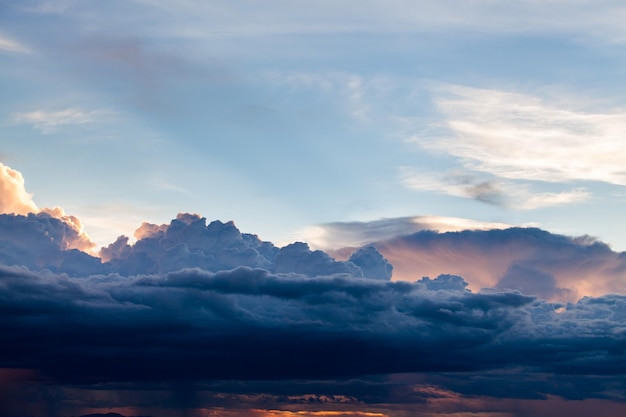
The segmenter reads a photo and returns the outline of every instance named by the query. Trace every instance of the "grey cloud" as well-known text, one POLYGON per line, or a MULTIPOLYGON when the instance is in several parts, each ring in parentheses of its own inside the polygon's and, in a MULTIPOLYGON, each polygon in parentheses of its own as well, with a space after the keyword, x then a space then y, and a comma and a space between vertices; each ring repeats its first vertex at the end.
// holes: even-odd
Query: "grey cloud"
POLYGON ((481 179, 473 175, 466 174, 464 175, 451 175, 446 176, 445 181, 452 185, 459 187, 462 192, 465 196, 487 204, 504 207, 509 205, 506 191, 503 189, 498 181, 481 179))
MULTIPOLYGON (((249 234, 241 233, 232 222, 210 222, 197 215, 183 214, 164 227, 155 227, 132 246, 124 236, 103 250, 112 261, 104 263, 81 252, 62 250, 63 222, 45 214, 24 216, 6 215, 0 216, 2 265, 0 269, 0 369, 24 369, 36 371, 38 376, 61 387, 81 387, 86 390, 129 390, 159 387, 177 392, 200 392, 189 397, 167 396, 160 400, 163 405, 224 406, 242 403, 252 406, 262 394, 267 407, 320 401, 345 401, 349 404, 426 404, 449 391, 460 395, 526 399, 558 397, 569 399, 591 398, 612 400, 623 398, 626 342, 626 295, 610 294, 582 298, 577 302, 549 302, 526 293, 556 294, 563 290, 563 278, 555 272, 588 268, 595 273, 612 265, 614 275, 623 272, 623 256, 591 238, 574 239, 534 229, 515 229, 450 233, 423 232, 377 243, 382 253, 370 246, 354 252, 349 261, 338 261, 299 242, 280 249, 249 234), (482 259, 502 261, 493 288, 475 292, 461 274, 419 274, 419 267, 411 270, 415 276, 431 275, 415 281, 390 281, 391 266, 387 259, 401 249, 415 261, 440 254, 482 264, 482 259)), ((437 265, 444 269, 453 267, 444 256, 437 265)), ((21 405, 39 397, 26 392, 21 405)), ((67 395, 68 390, 60 388, 51 397, 67 395)))
MULTIPOLYGON (((241 266, 260 268, 279 273, 292 273, 314 276, 344 274, 356 277, 364 277, 364 272, 357 263, 350 261, 337 261, 326 253, 318 250, 312 251, 306 243, 298 242, 279 248, 268 242, 261 241, 256 235, 240 232, 232 221, 225 223, 216 220, 206 225, 206 219, 197 214, 180 214, 168 225, 159 226, 144 224, 138 229, 137 236, 144 236, 131 246, 123 235, 117 241, 102 249, 100 255, 109 262, 105 265, 111 270, 126 275, 131 275, 169 272, 194 267, 209 271, 227 270, 241 266)), ((368 270, 367 278, 371 272, 377 277, 390 276, 389 263, 372 247, 355 258, 368 270)))
POLYGON ((361 268, 365 277, 376 279, 390 280, 392 276, 393 266, 372 246, 366 246, 366 247, 359 249, 350 256, 349 261, 361 268))
POLYGON ((470 293, 460 278, 447 276, 410 283, 360 279, 342 275, 311 278, 299 275, 272 274, 266 270, 242 268, 214 273, 195 269, 133 278, 109 277, 72 278, 4 267, 0 271, 3 284, 1 292, 3 353, 1 367, 38 368, 55 378, 80 381, 152 380, 256 378, 331 377, 399 372, 438 371, 471 371, 514 366, 537 367, 557 373, 616 374, 626 371, 626 363, 618 353, 626 344, 622 335, 625 298, 621 296, 590 297, 568 305, 563 313, 555 313, 557 306, 513 292, 470 293), (534 319, 546 315, 550 320, 534 319))
POLYGON ((62 220, 45 213, 32 214, 24 215, 0 214, 0 262, 5 265, 16 265, 25 266, 31 269, 46 269, 69 273, 73 275, 85 275, 104 272, 105 270, 99 259, 75 249, 67 250, 67 242, 81 240, 81 233, 69 224, 62 220))

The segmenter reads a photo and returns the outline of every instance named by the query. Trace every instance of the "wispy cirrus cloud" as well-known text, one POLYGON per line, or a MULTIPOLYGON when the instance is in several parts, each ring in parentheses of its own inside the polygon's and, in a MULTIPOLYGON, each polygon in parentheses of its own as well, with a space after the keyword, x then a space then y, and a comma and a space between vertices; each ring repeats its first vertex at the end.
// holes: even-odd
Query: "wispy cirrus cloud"
MULTIPOLYGON (((246 36, 351 33, 423 33, 453 29, 482 33, 515 33, 575 34, 583 38, 599 39, 611 43, 625 42, 626 36, 623 25, 624 13, 622 2, 615 0, 592 2, 581 0, 554 0, 547 2, 523 0, 502 4, 487 0, 477 0, 470 3, 460 0, 445 0, 437 2, 396 0, 387 1, 375 0, 335 2, 325 1, 291 3, 279 0, 266 1, 261 7, 253 1, 207 3, 188 1, 177 3, 158 0, 136 0, 134 5, 151 6, 153 13, 162 13, 177 19, 169 19, 168 24, 157 27, 148 27, 150 31, 159 35, 193 38, 213 38, 223 36, 246 36)), ((39 8, 55 14, 59 7, 39 8)))
POLYGON ((439 91, 435 103, 446 119, 445 124, 448 132, 433 136, 416 134, 409 138, 426 149, 457 157, 465 169, 492 174, 505 179, 562 183, 578 181, 598 181, 616 185, 626 185, 626 172, 623 162, 626 158, 626 143, 623 139, 623 133, 626 129, 626 110, 618 109, 608 112, 590 112, 577 109, 569 109, 536 96, 505 91, 446 85, 439 91))
POLYGON ((24 45, 16 40, 7 37, 0 33, 0 51, 5 51, 9 52, 26 54, 31 52, 29 48, 24 45))
POLYGON ((440 233, 467 230, 485 230, 510 228, 511 224, 482 221, 464 218, 440 216, 412 216, 399 218, 388 218, 366 222, 336 222, 321 224, 303 229, 297 232, 294 237, 310 243, 313 247, 325 250, 338 249, 344 247, 359 247, 377 242, 411 234, 426 230, 435 231, 440 233))
POLYGON ((45 134, 53 133, 58 129, 66 126, 87 125, 104 122, 110 119, 115 113, 107 109, 91 110, 85 110, 74 108, 67 109, 58 111, 50 111, 38 110, 30 112, 13 113, 11 119, 11 124, 25 124, 29 125, 45 134))
POLYGON ((419 191, 432 191, 453 196, 473 199, 488 204, 500 207, 524 210, 529 210, 581 202, 587 200, 592 195, 585 189, 580 187, 558 192, 535 192, 526 184, 516 183, 498 178, 487 178, 483 176, 466 173, 449 173, 441 175, 429 172, 422 172, 405 167, 400 170, 403 184, 408 188, 419 191))

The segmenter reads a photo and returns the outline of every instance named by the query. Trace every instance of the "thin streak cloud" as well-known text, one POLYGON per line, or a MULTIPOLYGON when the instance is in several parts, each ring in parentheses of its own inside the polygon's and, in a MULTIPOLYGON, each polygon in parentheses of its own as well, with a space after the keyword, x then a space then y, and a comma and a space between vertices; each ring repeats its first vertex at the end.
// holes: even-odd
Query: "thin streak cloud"
POLYGON ((469 174, 451 174, 440 176, 436 174, 419 172, 408 168, 400 169, 402 182, 407 188, 419 191, 431 191, 458 197, 473 199, 480 202, 495 206, 519 210, 532 210, 541 208, 580 203, 590 198, 591 194, 585 189, 581 187, 558 192, 535 192, 526 184, 520 184, 498 179, 487 179, 469 174))
POLYGON ((441 90, 435 104, 447 119, 448 135, 433 137, 416 134, 409 139, 429 150, 457 157, 466 169, 483 172, 513 180, 542 181, 551 183, 581 181, 597 181, 618 185, 626 185, 626 171, 623 164, 626 159, 626 143, 623 139, 623 134, 626 130, 626 111, 618 109, 611 112, 597 113, 566 109, 555 103, 550 103, 539 97, 511 92, 449 85, 441 90))
MULTIPOLYGON (((453 28, 471 32, 495 34, 522 34, 531 33, 558 34, 577 34, 580 38, 598 40, 608 43, 623 43, 626 39, 623 23, 624 11, 620 1, 591 2, 558 0, 538 3, 532 0, 522 0, 501 4, 486 0, 467 2, 459 0, 448 0, 436 2, 399 0, 387 1, 376 0, 335 2, 326 1, 293 3, 280 0, 266 1, 261 8, 254 2, 172 2, 152 0, 141 0, 134 3, 150 7, 155 14, 163 13, 177 18, 169 21, 167 25, 142 27, 142 31, 156 36, 199 39, 214 39, 218 37, 367 33, 423 33, 449 30, 453 28)), ((71 11, 69 7, 64 7, 63 12, 71 11)), ((126 20, 128 16, 120 16, 121 20, 126 20)))
POLYGON ((48 111, 38 110, 30 112, 17 113, 13 113, 11 120, 13 124, 25 124, 30 125, 35 129, 45 134, 53 133, 59 128, 67 126, 86 125, 103 122, 110 118, 114 114, 109 110, 102 109, 89 111, 73 108, 57 111, 48 111))
POLYGON ((5 51, 9 52, 27 54, 31 52, 30 49, 21 43, 13 39, 7 37, 1 34, 0 35, 0 51, 5 51))

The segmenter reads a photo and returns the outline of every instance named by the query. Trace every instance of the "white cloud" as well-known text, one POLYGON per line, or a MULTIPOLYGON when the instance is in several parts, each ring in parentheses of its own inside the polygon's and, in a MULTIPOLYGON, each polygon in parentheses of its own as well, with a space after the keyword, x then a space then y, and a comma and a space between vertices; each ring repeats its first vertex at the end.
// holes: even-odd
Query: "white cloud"
POLYGON ((48 112, 41 110, 30 112, 12 114, 12 122, 15 124, 28 124, 45 134, 54 132, 58 128, 63 126, 80 125, 86 125, 105 121, 113 115, 113 112, 104 109, 88 111, 73 108, 69 108, 64 110, 48 112))
POLYGON ((30 53, 30 50, 25 46, 19 42, 15 40, 11 39, 0 34, 0 51, 4 50, 5 51, 19 53, 30 53))
POLYGON ((446 86, 439 93, 436 104, 446 118, 449 134, 435 137, 424 135, 412 135, 409 140, 416 142, 427 149, 459 157, 466 169, 485 172, 508 179, 551 182, 600 181, 612 184, 626 185, 626 171, 623 166, 626 159, 626 142, 623 137, 626 130, 626 110, 598 113, 567 109, 560 105, 549 103, 539 97, 503 91, 454 86, 446 86))
POLYGON ((337 222, 321 224, 305 228, 295 233, 294 239, 305 241, 315 248, 329 250, 347 247, 360 247, 374 242, 386 240, 415 233, 424 230, 431 230, 439 233, 467 230, 485 230, 510 228, 510 224, 482 221, 464 218, 426 215, 396 218, 388 218, 366 222, 337 222))

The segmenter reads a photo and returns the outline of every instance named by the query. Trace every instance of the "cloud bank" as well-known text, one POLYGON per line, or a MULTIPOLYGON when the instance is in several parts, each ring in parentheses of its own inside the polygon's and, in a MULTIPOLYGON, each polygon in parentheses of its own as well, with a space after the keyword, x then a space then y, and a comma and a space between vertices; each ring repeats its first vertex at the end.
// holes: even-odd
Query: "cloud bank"
MULTIPOLYGON (((471 395, 500 396, 489 386, 472 380, 471 375, 480 375, 508 388, 506 398, 546 398, 551 394, 567 399, 621 397, 625 388, 622 375, 626 372, 624 325, 626 298, 621 295, 591 296, 563 306, 511 291, 495 290, 476 293, 466 290, 467 283, 458 276, 445 275, 410 283, 357 278, 343 274, 320 277, 275 273, 246 266, 215 273, 192 268, 169 273, 125 277, 115 274, 74 278, 50 272, 32 272, 23 267, 0 267, 1 345, 0 367, 14 369, 31 369, 61 385, 89 387, 131 383, 146 387, 152 384, 216 384, 233 398, 253 394, 260 387, 277 395, 304 395, 314 381, 325 381, 326 389, 355 399, 356 404, 383 400, 385 387, 405 386, 401 401, 416 405, 437 394, 426 390, 425 375, 433 388, 471 395), (372 376, 397 374, 414 375, 414 382, 394 383, 385 377, 367 382, 372 376), (293 386, 273 385, 270 381, 294 381, 293 386), (570 381, 566 386, 557 383, 560 378, 570 381), (249 381, 231 385, 226 381, 249 381)), ((214 406, 220 402, 214 396, 201 404, 214 406)), ((224 393, 221 404, 228 402, 224 393)), ((293 399, 282 403, 298 403, 293 399)))

